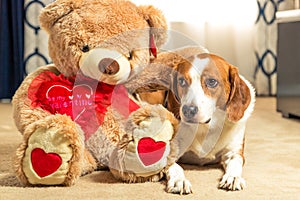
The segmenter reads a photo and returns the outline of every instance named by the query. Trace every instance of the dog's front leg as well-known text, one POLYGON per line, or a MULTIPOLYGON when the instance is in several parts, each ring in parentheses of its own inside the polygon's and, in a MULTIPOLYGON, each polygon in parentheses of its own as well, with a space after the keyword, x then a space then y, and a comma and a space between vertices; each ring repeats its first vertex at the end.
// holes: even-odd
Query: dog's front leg
POLYGON ((222 162, 225 173, 222 178, 219 184, 219 187, 223 189, 230 190, 241 190, 245 188, 246 186, 245 180, 242 177, 242 169, 244 161, 243 157, 239 154, 231 151, 227 152, 222 158, 222 162))
POLYGON ((188 194, 192 193, 192 187, 190 181, 186 179, 185 174, 184 176, 184 171, 181 166, 180 166, 176 163, 175 163, 169 167, 166 171, 167 183, 167 192, 172 193, 176 193, 181 195, 184 194, 188 194))

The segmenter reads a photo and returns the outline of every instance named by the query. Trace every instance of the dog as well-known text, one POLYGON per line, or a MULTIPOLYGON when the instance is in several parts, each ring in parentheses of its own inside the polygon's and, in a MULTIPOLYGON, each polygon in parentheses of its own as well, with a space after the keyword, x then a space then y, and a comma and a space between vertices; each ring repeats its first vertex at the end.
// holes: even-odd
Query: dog
MULTIPOLYGON (((255 90, 250 83, 244 77, 239 74, 238 68, 229 63, 221 57, 201 50, 200 53, 184 58, 179 62, 171 62, 172 64, 168 66, 172 68, 170 87, 166 90, 161 90, 154 92, 139 92, 138 96, 141 100, 154 103, 161 103, 179 119, 183 123, 197 126, 194 138, 179 160, 182 163, 204 165, 221 163, 224 169, 224 174, 219 183, 219 188, 227 190, 240 190, 244 189, 246 185, 245 181, 242 177, 242 169, 245 161, 244 154, 245 130, 247 119, 250 117, 255 105, 255 90)), ((184 175, 183 170, 179 165, 173 165, 167 173, 168 188, 179 190, 184 192, 184 184, 190 184, 186 179, 184 175), (177 180, 178 186, 174 187, 174 180, 177 180)))

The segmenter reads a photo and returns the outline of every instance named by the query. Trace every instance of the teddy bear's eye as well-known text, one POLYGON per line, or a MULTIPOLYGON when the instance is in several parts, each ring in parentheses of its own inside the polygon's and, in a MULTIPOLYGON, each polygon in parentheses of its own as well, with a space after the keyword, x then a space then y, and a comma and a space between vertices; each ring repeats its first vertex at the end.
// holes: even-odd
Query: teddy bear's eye
POLYGON ((131 60, 133 55, 132 56, 133 52, 131 51, 130 50, 128 57, 129 60, 131 60))
POLYGON ((84 45, 81 50, 84 52, 88 52, 90 50, 88 45, 84 45))

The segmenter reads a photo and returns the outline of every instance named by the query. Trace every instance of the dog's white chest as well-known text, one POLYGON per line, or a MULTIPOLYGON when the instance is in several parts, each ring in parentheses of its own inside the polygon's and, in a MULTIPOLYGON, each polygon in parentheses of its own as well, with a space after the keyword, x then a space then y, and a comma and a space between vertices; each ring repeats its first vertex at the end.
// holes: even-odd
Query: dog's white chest
MULTIPOLYGON (((232 123, 227 120, 224 112, 220 111, 214 114, 214 116, 209 124, 199 124, 195 137, 187 153, 183 156, 182 161, 189 163, 195 159, 197 160, 197 164, 201 165, 211 163, 218 162, 220 158, 219 157, 222 153, 227 148, 233 144, 235 140, 242 140, 244 130, 244 126, 242 124, 238 124, 232 123)), ((234 148, 233 146, 229 148, 234 148)))

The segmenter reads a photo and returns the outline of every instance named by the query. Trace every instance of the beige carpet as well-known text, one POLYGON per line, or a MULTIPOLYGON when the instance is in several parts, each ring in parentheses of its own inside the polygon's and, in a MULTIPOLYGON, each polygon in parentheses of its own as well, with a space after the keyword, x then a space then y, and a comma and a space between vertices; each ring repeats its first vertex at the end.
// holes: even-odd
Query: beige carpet
POLYGON ((258 98, 254 113, 248 124, 246 132, 246 162, 243 175, 247 182, 247 188, 243 191, 233 192, 229 192, 217 189, 218 181, 223 172, 218 166, 210 167, 184 166, 187 178, 192 182, 194 194, 183 196, 168 194, 164 191, 165 187, 164 182, 156 183, 128 184, 117 182, 108 171, 95 172, 91 174, 80 178, 78 182, 73 187, 27 187, 25 188, 20 186, 11 169, 11 158, 14 153, 15 149, 21 140, 21 136, 17 131, 13 123, 10 104, 0 104, 0 200, 13 199, 113 199, 223 199, 228 199, 232 200, 239 199, 300 199, 300 121, 293 119, 285 119, 281 117, 281 114, 276 112, 276 98, 258 98))

